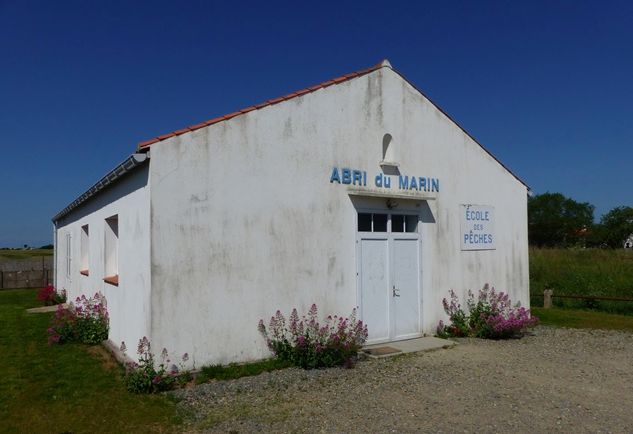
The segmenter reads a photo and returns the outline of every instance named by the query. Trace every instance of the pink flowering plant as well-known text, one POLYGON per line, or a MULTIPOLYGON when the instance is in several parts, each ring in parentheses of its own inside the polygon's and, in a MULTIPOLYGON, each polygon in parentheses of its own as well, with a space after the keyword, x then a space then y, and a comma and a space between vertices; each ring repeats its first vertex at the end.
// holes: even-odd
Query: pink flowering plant
POLYGON ((48 330, 50 344, 57 343, 74 342, 78 342, 92 345, 97 344, 108 338, 109 326, 109 316, 108 316, 106 299, 101 293, 97 292, 94 296, 88 298, 84 295, 77 297, 74 303, 69 303, 68 306, 59 305, 48 330))
POLYGON ((441 320, 437 328, 437 335, 441 337, 453 337, 470 336, 489 339, 505 339, 522 336, 528 328, 534 327, 538 322, 538 318, 531 315, 530 310, 519 306, 518 304, 513 306, 507 293, 496 291, 487 284, 479 292, 477 297, 469 290, 465 310, 460 306, 458 297, 453 290, 449 290, 450 300, 443 299, 443 306, 445 311, 449 316, 450 324, 446 325, 441 320))
POLYGON ((266 341, 268 347, 275 357, 306 369, 310 369, 342 365, 352 368, 354 359, 366 340, 368 335, 367 327, 363 322, 356 319, 356 309, 353 310, 349 318, 334 316, 328 316, 323 324, 318 323, 317 305, 313 303, 307 315, 300 318, 297 310, 293 309, 288 321, 279 310, 271 318, 267 329, 263 320, 259 321, 258 330, 266 341))
POLYGON ((38 301, 43 302, 45 306, 50 306, 55 305, 62 304, 66 302, 66 292, 63 288, 61 291, 57 291, 53 285, 48 285, 43 288, 39 290, 37 297, 38 301))
MULTIPOLYGON (((184 364, 188 361, 189 357, 187 353, 183 354, 179 367, 172 363, 170 357, 166 348, 163 348, 158 364, 151 348, 151 343, 147 337, 143 337, 139 342, 137 348, 138 362, 128 362, 126 365, 126 371, 124 382, 128 391, 135 393, 154 393, 172 389, 177 385, 183 385, 192 380, 192 374, 184 368, 184 364)), ((125 355, 126 351, 126 347, 123 341, 120 347, 121 352, 125 355)))

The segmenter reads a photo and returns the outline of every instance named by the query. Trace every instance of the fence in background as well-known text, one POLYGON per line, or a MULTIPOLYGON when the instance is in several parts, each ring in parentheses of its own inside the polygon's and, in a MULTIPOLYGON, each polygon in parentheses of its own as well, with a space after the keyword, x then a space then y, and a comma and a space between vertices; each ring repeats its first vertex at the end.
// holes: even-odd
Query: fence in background
POLYGON ((20 260, 8 260, 0 261, 0 289, 11 288, 21 288, 42 287, 52 283, 53 275, 53 256, 39 257, 20 260))
POLYGON ((633 302, 633 298, 618 297, 602 296, 594 296, 572 295, 555 295, 552 289, 545 289, 543 297, 543 307, 547 309, 552 307, 552 302, 553 298, 570 299, 582 300, 587 301, 604 301, 627 302, 633 302))

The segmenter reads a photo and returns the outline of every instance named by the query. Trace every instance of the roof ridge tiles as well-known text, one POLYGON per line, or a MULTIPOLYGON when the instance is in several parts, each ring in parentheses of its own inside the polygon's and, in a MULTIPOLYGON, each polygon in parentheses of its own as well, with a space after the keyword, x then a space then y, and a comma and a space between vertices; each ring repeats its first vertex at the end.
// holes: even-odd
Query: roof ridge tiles
POLYGON ((259 104, 252 105, 246 108, 194 125, 183 128, 139 143, 136 148, 140 151, 146 150, 152 145, 156 143, 172 137, 177 136, 211 125, 224 121, 248 112, 277 104, 333 85, 339 84, 360 76, 365 75, 386 66, 390 67, 389 62, 384 61, 369 68, 354 72, 325 81, 313 86, 304 88, 290 93, 284 96, 271 99, 259 104))

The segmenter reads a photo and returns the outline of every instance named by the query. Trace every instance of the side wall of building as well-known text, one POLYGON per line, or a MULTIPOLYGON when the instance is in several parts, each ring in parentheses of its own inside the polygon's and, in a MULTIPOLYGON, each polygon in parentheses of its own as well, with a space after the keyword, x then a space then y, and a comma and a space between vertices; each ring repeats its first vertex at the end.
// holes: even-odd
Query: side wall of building
POLYGON ((355 202, 346 186, 329 182, 333 166, 366 170, 371 178, 379 172, 385 134, 391 134, 394 158, 399 161, 401 173, 439 178, 441 190, 429 201, 403 201, 402 208, 420 206, 428 211, 420 229, 422 241, 421 317, 424 332, 433 333, 436 323, 444 317, 440 302, 450 288, 463 294, 469 289, 476 290, 487 282, 528 304, 526 188, 449 119, 390 68, 382 68, 373 73, 152 145, 151 175, 152 254, 152 337, 154 345, 180 353, 189 352, 195 365, 244 361, 269 355, 257 330, 257 320, 269 318, 278 309, 287 313, 294 307, 305 312, 315 302, 323 314, 348 314, 358 303, 355 202), (495 206, 497 250, 461 252, 460 247, 460 203, 495 206))
MULTIPOLYGON (((89 297, 100 291, 106 297, 110 319, 109 339, 117 346, 124 340, 128 348, 134 349, 139 339, 149 334, 151 280, 150 263, 149 165, 145 164, 70 213, 57 223, 56 250, 56 285, 57 290, 66 289, 70 301, 82 295, 89 297), (118 215, 118 264, 119 286, 106 283, 105 257, 106 219, 118 215), (83 275, 82 253, 82 228, 88 225, 87 249, 88 275, 83 275), (70 239, 70 249, 67 243, 70 239)), ((130 356, 134 358, 135 354, 132 350, 130 356)))

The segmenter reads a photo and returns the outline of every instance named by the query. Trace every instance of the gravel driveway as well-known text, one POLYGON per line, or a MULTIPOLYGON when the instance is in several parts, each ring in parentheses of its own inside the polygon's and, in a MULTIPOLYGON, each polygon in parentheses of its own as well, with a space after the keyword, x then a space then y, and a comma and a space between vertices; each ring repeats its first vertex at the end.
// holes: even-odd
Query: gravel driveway
POLYGON ((540 433, 549 432, 633 432, 633 333, 537 327, 533 336, 509 341, 458 340, 459 345, 453 348, 386 359, 361 361, 354 370, 334 369, 310 371, 289 369, 231 381, 219 381, 175 392, 182 408, 188 415, 186 430, 208 432, 437 432, 445 433, 518 432, 540 433))

